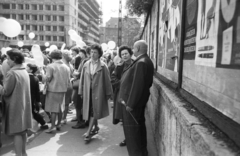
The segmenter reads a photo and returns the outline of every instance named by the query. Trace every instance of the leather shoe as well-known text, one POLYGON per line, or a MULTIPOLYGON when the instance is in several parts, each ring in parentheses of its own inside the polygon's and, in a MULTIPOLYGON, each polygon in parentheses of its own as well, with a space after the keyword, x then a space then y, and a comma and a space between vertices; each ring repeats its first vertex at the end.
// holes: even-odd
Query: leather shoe
POLYGON ((78 129, 85 128, 85 123, 80 123, 82 124, 77 124, 74 126, 71 127, 74 129, 78 129))
POLYGON ((72 119, 71 122, 73 122, 78 121, 76 117, 75 119, 72 119))
POLYGON ((120 147, 125 146, 126 146, 126 140, 122 141, 120 144, 119 142, 119 146, 122 146, 120 147))

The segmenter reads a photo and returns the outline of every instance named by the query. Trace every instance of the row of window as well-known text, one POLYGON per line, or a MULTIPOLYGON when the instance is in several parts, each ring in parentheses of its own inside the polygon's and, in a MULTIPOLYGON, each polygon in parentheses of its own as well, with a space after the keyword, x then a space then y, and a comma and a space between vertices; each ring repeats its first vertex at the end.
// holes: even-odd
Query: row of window
POLYGON ((26 30, 37 31, 59 31, 64 32, 64 26, 58 26, 44 25, 22 25, 22 30, 26 30))
MULTIPOLYGON (((59 41, 64 42, 65 40, 64 36, 55 36, 45 35, 47 36, 41 35, 35 35, 34 39, 32 40, 47 41, 59 41)), ((28 35, 18 35, 19 36, 12 39, 14 40, 31 40, 28 35)), ((6 40, 10 38, 6 37, 5 37, 6 40)))
POLYGON ((38 21, 36 20, 43 21, 59 21, 63 22, 64 20, 64 16, 48 15, 33 15, 25 14, 27 15, 21 14, 4 14, 0 15, 1 16, 2 16, 6 18, 10 18, 18 20, 34 20, 38 21))
POLYGON ((1 5, 0 3, 0 8, 5 9, 12 9, 27 10, 43 10, 52 11, 50 10, 57 11, 64 11, 64 5, 54 5, 46 4, 48 5, 38 4, 16 4, 2 3, 1 5))

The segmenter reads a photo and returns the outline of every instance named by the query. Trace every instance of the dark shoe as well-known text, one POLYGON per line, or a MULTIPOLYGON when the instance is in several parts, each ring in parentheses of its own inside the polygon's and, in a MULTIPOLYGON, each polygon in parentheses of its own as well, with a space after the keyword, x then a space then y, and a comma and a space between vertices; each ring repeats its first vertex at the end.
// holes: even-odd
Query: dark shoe
POLYGON ((57 125, 56 128, 57 131, 60 131, 61 129, 61 125, 57 125))
POLYGON ((122 141, 120 144, 119 142, 119 146, 122 146, 120 147, 125 146, 126 146, 126 140, 122 141))
POLYGON ((45 124, 45 125, 40 126, 40 129, 44 129, 42 130, 47 129, 49 128, 48 125, 45 124))
POLYGON ((90 136, 91 134, 92 136, 98 134, 99 128, 100 127, 96 127, 90 132, 90 136))
POLYGON ((79 123, 74 126, 71 127, 74 129, 78 129, 85 128, 85 123, 81 123, 79 124, 79 123))
POLYGON ((75 119, 72 119, 71 122, 75 122, 78 121, 76 117, 75 119))

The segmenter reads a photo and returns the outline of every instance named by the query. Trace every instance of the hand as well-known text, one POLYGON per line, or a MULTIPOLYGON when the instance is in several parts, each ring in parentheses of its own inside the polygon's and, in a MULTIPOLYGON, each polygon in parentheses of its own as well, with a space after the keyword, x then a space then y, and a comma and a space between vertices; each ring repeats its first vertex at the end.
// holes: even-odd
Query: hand
POLYGON ((126 110, 129 112, 133 110, 133 109, 128 106, 126 106, 126 110))

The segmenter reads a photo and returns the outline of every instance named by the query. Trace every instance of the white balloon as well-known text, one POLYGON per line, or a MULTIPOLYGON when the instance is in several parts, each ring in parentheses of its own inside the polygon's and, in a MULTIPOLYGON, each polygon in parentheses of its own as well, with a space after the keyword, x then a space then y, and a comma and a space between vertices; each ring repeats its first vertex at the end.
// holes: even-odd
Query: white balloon
POLYGON ((50 45, 49 42, 45 42, 45 47, 48 47, 50 45))
POLYGON ((29 36, 30 39, 33 39, 35 36, 36 35, 32 32, 30 32, 28 36, 29 36))
POLYGON ((57 49, 59 48, 55 45, 51 45, 49 49, 50 49, 50 52, 52 52, 52 51, 57 49))
POLYGON ((72 40, 76 42, 79 40, 83 40, 82 39, 78 34, 73 34, 70 36, 71 40, 72 40))
POLYGON ((25 44, 24 43, 23 41, 18 41, 18 46, 21 47, 25 44))
POLYGON ((101 45, 103 52, 106 52, 107 48, 108 50, 108 45, 106 43, 102 43, 101 45))
POLYGON ((81 47, 79 48, 84 48, 86 46, 85 42, 81 41, 83 40, 79 40, 76 42, 77 46, 81 47))
POLYGON ((113 41, 109 41, 108 44, 108 48, 110 49, 114 49, 116 47, 116 43, 113 41))
POLYGON ((50 48, 46 48, 45 52, 46 51, 50 51, 50 48))
POLYGON ((7 23, 5 23, 7 19, 3 17, 0 17, 0 32, 3 32, 5 27, 5 24, 7 23))
POLYGON ((68 31, 68 33, 70 36, 74 34, 78 34, 77 33, 75 30, 71 29, 68 31))
POLYGON ((4 48, 5 47, 1 48, 1 54, 4 55, 5 54, 6 56, 6 52, 12 49, 13 48, 8 47, 4 48))
POLYGON ((16 20, 12 19, 8 19, 4 22, 3 27, 3 31, 2 31, 5 36, 13 38, 11 37, 15 37, 19 35, 21 31, 21 25, 16 20))
POLYGON ((31 51, 32 53, 37 66, 42 67, 43 65, 43 63, 44 59, 39 45, 36 44, 32 46, 31 51))

